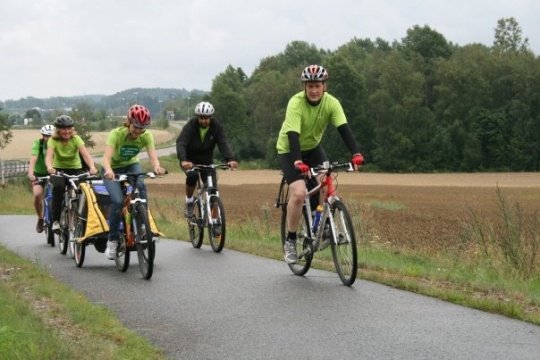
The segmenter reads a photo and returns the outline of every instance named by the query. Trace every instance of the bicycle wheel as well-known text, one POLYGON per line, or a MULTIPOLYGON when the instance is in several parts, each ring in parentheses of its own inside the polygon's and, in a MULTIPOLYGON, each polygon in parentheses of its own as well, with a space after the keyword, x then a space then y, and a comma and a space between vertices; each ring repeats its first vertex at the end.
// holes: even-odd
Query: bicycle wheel
POLYGON ((127 242, 126 235, 121 231, 119 242, 115 259, 116 266, 119 271, 124 272, 129 268, 130 258, 130 251, 127 247, 127 242))
MULTIPOLYGON (((82 267, 85 257, 86 244, 84 242, 80 242, 76 241, 78 242, 73 242, 74 252, 74 259, 77 267, 82 267)), ((77 219, 74 225, 74 238, 79 238, 84 236, 84 232, 85 224, 81 219, 77 219)))
MULTIPOLYGON (((302 219, 297 232, 296 250, 298 255, 298 260, 296 264, 288 264, 289 267, 295 275, 302 276, 306 274, 310 268, 313 257, 313 249, 310 237, 311 237, 311 231, 309 228, 308 212, 305 205, 302 210, 302 219)), ((287 237, 287 221, 286 223, 287 214, 286 203, 282 208, 281 227, 282 251, 287 237)))
POLYGON ((210 201, 210 207, 212 210, 213 206, 217 206, 218 212, 218 218, 213 220, 217 222, 214 224, 209 224, 208 228, 210 244, 214 252, 218 253, 221 252, 224 246, 226 237, 226 227, 225 212, 223 204, 222 199, 216 196, 211 196, 210 201))
POLYGON ((139 203, 134 214, 134 224, 136 227, 136 238, 135 238, 138 257, 141 273, 144 279, 150 279, 153 273, 153 269, 155 253, 155 243, 152 238, 153 236, 148 218, 147 210, 145 206, 139 203))
POLYGON ((343 284, 350 287, 355 281, 357 274, 357 247, 356 240, 351 218, 345 205, 340 200, 335 200, 332 204, 331 210, 335 223, 335 232, 330 231, 333 240, 331 244, 333 258, 336 270, 343 284))
POLYGON ((60 254, 64 255, 67 253, 70 237, 70 232, 69 225, 72 220, 73 219, 69 219, 70 214, 66 207, 63 207, 61 212, 60 221, 59 247, 60 254))
POLYGON ((204 225, 203 211, 199 199, 195 199, 194 204, 193 215, 194 216, 188 219, 190 239, 193 247, 195 248, 199 248, 202 246, 204 234, 204 230, 203 223, 204 225))

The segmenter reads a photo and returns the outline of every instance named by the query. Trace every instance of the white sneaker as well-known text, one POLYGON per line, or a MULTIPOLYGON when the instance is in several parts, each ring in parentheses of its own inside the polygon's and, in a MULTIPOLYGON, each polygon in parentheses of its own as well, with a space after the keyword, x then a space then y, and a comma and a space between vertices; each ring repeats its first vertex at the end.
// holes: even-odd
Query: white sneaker
POLYGON ((110 260, 114 260, 116 256, 117 253, 118 243, 117 241, 110 241, 110 239, 107 243, 107 247, 105 251, 105 256, 110 260))
POLYGON ((58 221, 54 221, 54 222, 52 226, 52 231, 55 233, 60 233, 60 226, 58 221))

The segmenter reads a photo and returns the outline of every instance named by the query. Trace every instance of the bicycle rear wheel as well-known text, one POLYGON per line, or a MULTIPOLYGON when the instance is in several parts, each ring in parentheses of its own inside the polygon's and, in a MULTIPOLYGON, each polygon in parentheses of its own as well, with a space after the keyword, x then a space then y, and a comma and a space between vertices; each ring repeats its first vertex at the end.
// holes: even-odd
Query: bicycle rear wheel
POLYGON ((193 247, 195 248, 199 248, 202 246, 204 235, 204 225, 203 210, 200 203, 199 199, 195 199, 194 203, 193 216, 188 219, 190 239, 193 247))
POLYGON ((218 218, 213 220, 217 223, 211 224, 209 220, 208 228, 210 244, 214 252, 218 253, 221 252, 224 246, 226 237, 226 227, 225 212, 222 200, 216 196, 210 196, 210 208, 213 209, 213 206, 217 206, 218 212, 218 218))
POLYGON ((340 200, 335 200, 332 204, 331 210, 335 223, 335 232, 331 232, 333 242, 331 244, 333 258, 336 270, 343 284, 350 287, 355 281, 357 274, 357 247, 356 240, 351 218, 345 205, 340 200))
MULTIPOLYGON (((310 268, 313 257, 313 249, 310 237, 312 236, 309 227, 308 211, 304 205, 302 212, 302 218, 297 231, 296 250, 298 256, 298 260, 296 264, 288 264, 289 267, 295 275, 302 276, 306 274, 310 268)), ((286 204, 282 207, 281 228, 282 250, 286 240, 288 231, 287 230, 287 211, 286 204)))
POLYGON ((127 242, 126 235, 121 231, 115 261, 116 266, 119 271, 124 272, 129 268, 130 260, 130 251, 127 247, 127 242))
POLYGON ((135 213, 133 214, 134 218, 134 224, 136 227, 136 246, 141 273, 144 279, 148 279, 152 278, 155 253, 155 243, 153 240, 153 236, 148 218, 147 208, 142 204, 138 204, 135 213))

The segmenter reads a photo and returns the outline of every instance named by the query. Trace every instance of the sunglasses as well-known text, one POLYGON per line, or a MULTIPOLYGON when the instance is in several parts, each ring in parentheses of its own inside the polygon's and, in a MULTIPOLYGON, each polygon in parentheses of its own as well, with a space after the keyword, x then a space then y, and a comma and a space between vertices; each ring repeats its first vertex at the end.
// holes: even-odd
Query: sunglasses
POLYGON ((133 123, 130 124, 137 130, 141 132, 145 132, 146 128, 144 127, 138 126, 133 123))
POLYGON ((212 117, 208 116, 200 116, 198 117, 200 120, 204 120, 209 119, 212 117))

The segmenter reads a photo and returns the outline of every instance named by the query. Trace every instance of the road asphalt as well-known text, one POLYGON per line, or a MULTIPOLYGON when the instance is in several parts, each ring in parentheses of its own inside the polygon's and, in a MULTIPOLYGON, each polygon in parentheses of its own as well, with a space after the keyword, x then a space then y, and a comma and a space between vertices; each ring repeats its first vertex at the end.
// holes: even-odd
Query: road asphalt
POLYGON ((501 316, 475 310, 366 281, 357 280, 352 287, 344 287, 336 274, 312 269, 303 278, 293 275, 284 262, 259 257, 227 249, 218 255, 205 245, 200 249, 194 249, 189 242, 163 239, 157 244, 156 267, 151 281, 141 279, 135 252, 127 273, 119 272, 112 261, 108 260, 91 245, 87 249, 83 268, 77 268, 73 260, 47 245, 44 234, 35 234, 35 217, 18 215, 0 216, 0 242, 10 250, 39 263, 56 279, 84 295, 91 301, 107 308, 127 327, 146 337, 157 347, 162 348, 169 359, 476 359, 540 359, 540 327, 501 316))

